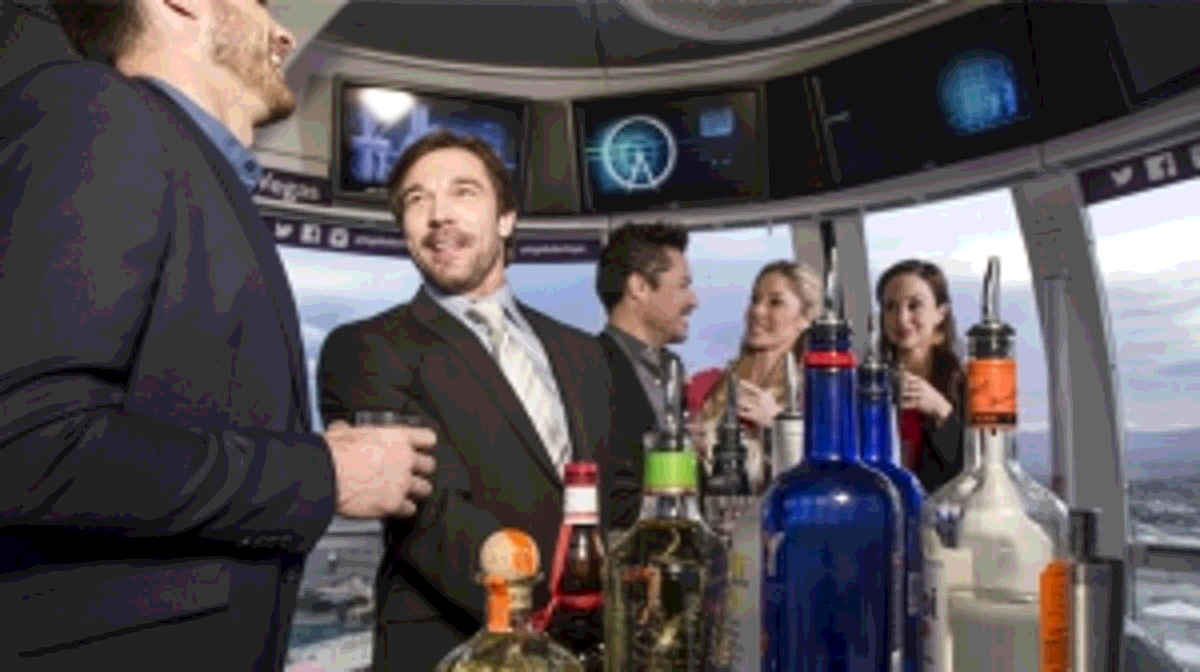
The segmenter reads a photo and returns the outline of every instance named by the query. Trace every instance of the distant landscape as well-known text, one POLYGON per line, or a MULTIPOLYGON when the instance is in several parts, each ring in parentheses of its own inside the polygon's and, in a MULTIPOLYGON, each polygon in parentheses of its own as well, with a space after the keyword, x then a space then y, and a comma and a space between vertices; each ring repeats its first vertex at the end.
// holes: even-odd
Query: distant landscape
MULTIPOLYGON (((1155 432, 1126 430, 1125 467, 1127 481, 1131 484, 1142 481, 1200 476, 1200 428, 1155 432)), ((1020 432, 1018 436, 1018 455, 1023 467, 1033 476, 1044 482, 1049 481, 1050 464, 1049 434, 1045 432, 1020 432)))

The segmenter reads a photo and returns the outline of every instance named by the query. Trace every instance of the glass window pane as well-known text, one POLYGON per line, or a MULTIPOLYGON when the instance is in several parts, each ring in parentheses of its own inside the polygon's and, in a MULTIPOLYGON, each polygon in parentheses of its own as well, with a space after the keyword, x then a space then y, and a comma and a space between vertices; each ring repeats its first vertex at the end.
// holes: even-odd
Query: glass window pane
MULTIPOLYGON (((868 214, 863 218, 872 295, 880 275, 894 263, 914 257, 937 264, 946 276, 962 356, 965 362, 965 332, 981 318, 982 283, 989 256, 996 255, 1001 258, 1001 318, 1016 329, 1016 356, 1018 373, 1019 455, 1022 465, 1044 485, 1049 486, 1050 461, 1046 361, 1028 261, 1010 190, 1002 189, 932 203, 868 214)), ((878 303, 873 301, 873 308, 878 315, 878 303)))
MULTIPOLYGON (((1089 208, 1097 259, 1105 290, 1117 361, 1119 393, 1123 414, 1126 450, 1125 459, 1132 533, 1139 541, 1200 546, 1200 402, 1200 341, 1196 337, 1200 314, 1200 181, 1192 180, 1098 204, 1089 208)), ((1135 574, 1136 612, 1140 624, 1179 660, 1200 670, 1200 578, 1193 574, 1140 569, 1135 574)))
MULTIPOLYGON (((360 669, 370 665, 374 601, 373 590, 375 572, 382 555, 382 537, 379 522, 335 518, 306 561, 288 651, 287 666, 308 663, 320 669, 360 669)), ((376 314, 411 298, 419 285, 419 277, 410 259, 313 250, 282 246, 278 248, 296 300, 307 367, 315 428, 322 428, 315 385, 316 365, 325 339, 336 326, 376 314)))
POLYGON ((736 356, 744 330, 745 316, 754 279, 760 269, 771 261, 794 258, 790 227, 781 225, 770 228, 750 228, 694 232, 690 234, 687 253, 698 304, 690 319, 688 339, 684 343, 670 346, 681 356, 689 376, 709 367, 724 367, 728 361, 736 356))

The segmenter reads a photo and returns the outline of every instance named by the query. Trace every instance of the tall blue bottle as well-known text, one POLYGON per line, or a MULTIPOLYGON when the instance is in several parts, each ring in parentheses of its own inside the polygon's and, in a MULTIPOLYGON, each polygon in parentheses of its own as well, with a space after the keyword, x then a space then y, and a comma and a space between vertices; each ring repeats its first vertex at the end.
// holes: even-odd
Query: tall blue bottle
POLYGON ((778 476, 764 496, 762 609, 764 642, 763 672, 899 672, 902 655, 899 613, 903 565, 902 518, 899 496, 884 476, 858 459, 854 356, 850 349, 850 331, 842 313, 831 227, 822 223, 826 257, 826 283, 823 315, 809 329, 809 349, 805 359, 805 456, 802 463, 778 476))
POLYGON ((859 429, 863 461, 884 474, 898 492, 902 504, 904 539, 904 580, 902 586, 903 672, 919 672, 921 657, 921 610, 923 560, 920 535, 921 508, 925 493, 915 475, 900 465, 896 450, 896 418, 892 400, 892 374, 879 356, 877 335, 872 324, 868 353, 858 370, 859 429))

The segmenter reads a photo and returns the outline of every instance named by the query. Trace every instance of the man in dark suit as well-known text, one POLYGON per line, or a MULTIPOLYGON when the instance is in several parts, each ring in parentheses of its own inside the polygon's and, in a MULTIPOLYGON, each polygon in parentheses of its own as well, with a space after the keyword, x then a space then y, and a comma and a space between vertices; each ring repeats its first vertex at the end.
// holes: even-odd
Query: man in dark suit
POLYGON ((335 512, 360 518, 410 514, 431 490, 432 457, 417 451, 436 440, 428 429, 338 430, 312 435, 296 311, 280 260, 249 196, 256 162, 247 148, 254 125, 288 114, 294 105, 279 67, 293 40, 255 0, 70 1, 58 7, 66 31, 81 52, 112 64, 73 60, 43 64, 0 89, 0 310, 6 322, 0 356, 0 607, 8 617, 0 631, 0 670, 128 669, 145 666, 187 670, 281 670, 303 562, 335 512))
MULTIPOLYGON (((421 414, 437 429, 439 464, 432 495, 413 519, 387 523, 384 559, 377 578, 378 611, 374 654, 375 670, 426 670, 481 627, 484 592, 477 579, 479 547, 488 535, 504 526, 523 528, 535 538, 545 567, 549 564, 562 514, 562 467, 570 458, 603 459, 609 425, 610 382, 600 349, 591 336, 562 324, 516 301, 505 280, 506 245, 511 241, 517 213, 508 171, 487 145, 477 139, 436 131, 413 144, 398 161, 389 180, 390 203, 424 283, 411 300, 374 317, 334 329, 323 347, 318 371, 321 411, 327 422, 345 418, 350 408, 367 405, 421 414)), ((537 604, 546 601, 545 584, 534 593, 537 604)))
MULTIPOLYGON (((601 254, 596 279, 596 291, 607 312, 609 321, 598 337, 608 361, 613 381, 613 428, 608 459, 602 464, 602 478, 610 483, 605 529, 630 527, 636 519, 640 504, 644 433, 664 425, 667 408, 664 393, 669 363, 680 358, 664 346, 686 340, 689 316, 697 304, 686 257, 687 231, 678 225, 658 224, 628 224, 613 232, 601 254)), ((680 385, 685 380, 680 362, 680 385)))

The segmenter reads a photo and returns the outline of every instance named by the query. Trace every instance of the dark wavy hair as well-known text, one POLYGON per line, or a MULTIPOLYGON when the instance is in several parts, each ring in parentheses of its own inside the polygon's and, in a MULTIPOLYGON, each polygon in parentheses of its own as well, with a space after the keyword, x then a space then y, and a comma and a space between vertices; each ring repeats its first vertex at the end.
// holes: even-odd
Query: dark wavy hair
POLYGON ((132 0, 54 0, 53 6, 64 32, 78 53, 85 58, 110 64, 127 51, 144 28, 144 21, 136 2, 132 0))
POLYGON ((688 231, 681 226, 659 222, 651 224, 628 223, 613 232, 601 253, 598 264, 595 286, 597 294, 607 311, 611 311, 624 295, 627 278, 635 272, 643 276, 653 289, 658 287, 658 276, 669 268, 669 260, 666 253, 666 248, 673 248, 682 253, 686 251, 688 240, 688 231))
POLYGON ((897 263, 887 269, 880 277, 876 285, 875 294, 880 310, 880 349, 885 361, 897 362, 896 346, 888 338, 886 330, 882 329, 884 291, 891 280, 901 275, 912 274, 922 279, 930 288, 937 306, 946 306, 945 317, 937 329, 941 339, 933 346, 931 357, 931 374, 929 382, 957 409, 962 408, 963 385, 965 380, 955 318, 950 301, 946 277, 940 268, 932 263, 915 259, 909 259, 897 263))

